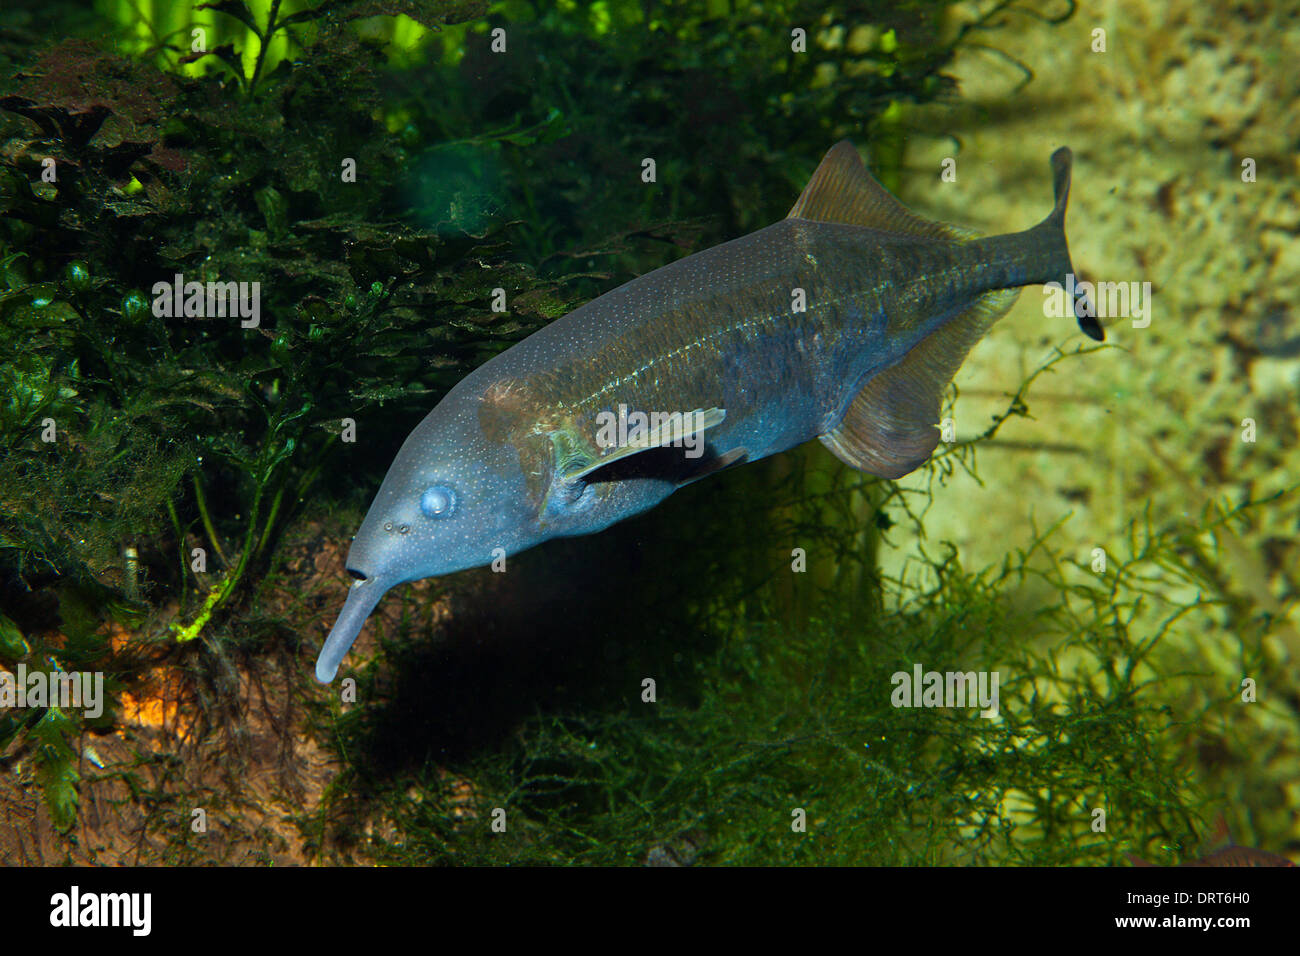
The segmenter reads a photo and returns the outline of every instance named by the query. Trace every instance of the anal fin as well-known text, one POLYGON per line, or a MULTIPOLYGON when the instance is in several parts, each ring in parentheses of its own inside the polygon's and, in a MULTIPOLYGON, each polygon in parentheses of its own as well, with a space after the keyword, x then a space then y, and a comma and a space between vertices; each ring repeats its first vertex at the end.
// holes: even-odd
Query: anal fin
POLYGON ((911 349, 899 362, 872 377, 853 399, 836 427, 819 438, 841 461, 861 471, 891 479, 900 478, 924 464, 940 440, 936 426, 941 408, 942 394, 971 349, 1014 302, 1020 289, 990 291, 911 349))

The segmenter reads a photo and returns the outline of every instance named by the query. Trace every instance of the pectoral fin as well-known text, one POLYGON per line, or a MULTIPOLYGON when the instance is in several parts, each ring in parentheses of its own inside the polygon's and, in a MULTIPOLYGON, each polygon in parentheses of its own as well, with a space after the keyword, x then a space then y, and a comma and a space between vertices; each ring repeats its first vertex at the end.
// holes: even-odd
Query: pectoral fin
POLYGON ((557 447, 557 473, 564 482, 576 481, 613 462, 655 448, 685 444, 687 440, 721 423, 725 418, 725 409, 713 408, 694 410, 681 415, 672 415, 656 427, 649 428, 629 438, 626 443, 601 450, 594 457, 571 454, 561 455, 557 447))
POLYGON ((836 428, 818 437, 843 462, 865 472, 894 480, 923 465, 940 440, 936 426, 941 408, 942 393, 969 352, 992 324, 1012 306, 1019 289, 990 291, 913 348, 898 363, 873 376, 852 400, 836 428))
POLYGON ((706 461, 677 484, 679 488, 684 487, 697 481, 744 462, 748 456, 748 449, 741 447, 732 450, 706 461))

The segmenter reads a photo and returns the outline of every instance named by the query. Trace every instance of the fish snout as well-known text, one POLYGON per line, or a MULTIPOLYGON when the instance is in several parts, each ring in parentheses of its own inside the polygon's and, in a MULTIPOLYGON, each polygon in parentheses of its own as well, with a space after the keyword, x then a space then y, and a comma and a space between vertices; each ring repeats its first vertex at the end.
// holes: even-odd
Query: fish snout
POLYGON ((353 578, 345 603, 319 654, 315 669, 316 680, 326 684, 332 682, 343 659, 355 641, 368 617, 388 589, 389 584, 349 565, 347 571, 353 578))

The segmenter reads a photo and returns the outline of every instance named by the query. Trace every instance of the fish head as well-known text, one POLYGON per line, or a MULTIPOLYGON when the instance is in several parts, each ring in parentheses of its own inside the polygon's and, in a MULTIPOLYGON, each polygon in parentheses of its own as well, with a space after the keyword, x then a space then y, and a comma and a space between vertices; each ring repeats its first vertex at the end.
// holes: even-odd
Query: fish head
POLYGON ((384 593, 398 584, 484 565, 537 544, 548 535, 539 527, 536 508, 530 505, 518 453, 510 443, 488 438, 481 429, 476 412, 477 396, 457 387, 411 432, 394 460, 350 548, 345 567, 353 579, 346 602, 317 659, 316 678, 329 684, 365 621, 384 593))

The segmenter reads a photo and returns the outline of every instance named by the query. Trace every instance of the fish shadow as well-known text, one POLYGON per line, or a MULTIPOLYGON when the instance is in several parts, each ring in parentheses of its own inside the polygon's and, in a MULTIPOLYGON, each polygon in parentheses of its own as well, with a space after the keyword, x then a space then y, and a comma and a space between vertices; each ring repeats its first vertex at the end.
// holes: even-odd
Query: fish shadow
POLYGON ((766 546, 755 537, 755 520, 736 520, 731 510, 753 511, 744 503, 754 476, 732 473, 679 491, 656 509, 595 535, 554 540, 510 559, 506 574, 480 569, 448 578, 451 614, 435 625, 412 624, 384 642, 387 660, 372 703, 367 704, 360 734, 349 746, 349 754, 376 783, 428 762, 457 763, 509 746, 527 719, 540 715, 585 720, 621 713, 632 719, 652 716, 655 704, 642 702, 643 680, 654 679, 658 698, 689 707, 699 704, 699 677, 695 663, 715 652, 722 635, 706 610, 728 600, 729 587, 755 588, 755 549, 766 546))

